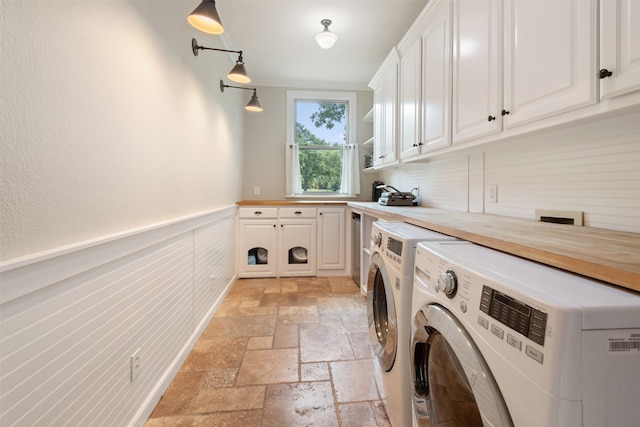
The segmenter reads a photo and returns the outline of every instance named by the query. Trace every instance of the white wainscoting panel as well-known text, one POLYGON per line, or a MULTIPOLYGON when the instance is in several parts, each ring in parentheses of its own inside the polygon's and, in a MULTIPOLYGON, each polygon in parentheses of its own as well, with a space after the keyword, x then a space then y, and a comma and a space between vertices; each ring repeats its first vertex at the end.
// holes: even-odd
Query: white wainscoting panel
POLYGON ((234 281, 235 206, 178 221, 92 242, 34 258, 34 263, 27 260, 2 265, 2 279, 9 278, 5 290, 20 287, 23 279, 36 278, 37 286, 24 283, 29 292, 13 291, 0 304, 0 425, 13 426, 101 425, 110 426, 142 425, 166 388, 234 281), (62 271, 49 283, 39 270, 43 265, 45 274, 58 257, 68 271, 62 271), (141 363, 134 380, 130 379, 130 358, 137 351, 141 363), (105 251, 104 245, 111 249, 119 248, 121 252, 105 251))

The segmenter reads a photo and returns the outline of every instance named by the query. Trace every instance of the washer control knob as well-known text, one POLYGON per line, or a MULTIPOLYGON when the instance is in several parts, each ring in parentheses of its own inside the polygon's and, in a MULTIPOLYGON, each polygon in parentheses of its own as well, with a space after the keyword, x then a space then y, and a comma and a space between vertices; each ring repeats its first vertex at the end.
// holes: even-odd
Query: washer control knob
POLYGON ((373 239, 374 245, 380 247, 382 242, 382 237, 381 233, 380 233, 373 235, 373 239))
POLYGON ((457 291, 457 276, 453 270, 446 270, 448 271, 439 274, 436 290, 441 291, 449 298, 453 298, 457 291))

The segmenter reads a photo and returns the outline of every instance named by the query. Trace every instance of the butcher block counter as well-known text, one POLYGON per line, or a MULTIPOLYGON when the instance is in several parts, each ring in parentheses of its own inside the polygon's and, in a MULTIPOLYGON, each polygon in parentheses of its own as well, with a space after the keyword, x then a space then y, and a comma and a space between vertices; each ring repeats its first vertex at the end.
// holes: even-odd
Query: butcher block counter
POLYGON ((402 221, 542 263, 640 292, 640 234, 570 225, 540 222, 532 220, 485 214, 477 214, 422 207, 395 207, 383 206, 373 202, 347 202, 351 208, 362 213, 381 219, 402 221))

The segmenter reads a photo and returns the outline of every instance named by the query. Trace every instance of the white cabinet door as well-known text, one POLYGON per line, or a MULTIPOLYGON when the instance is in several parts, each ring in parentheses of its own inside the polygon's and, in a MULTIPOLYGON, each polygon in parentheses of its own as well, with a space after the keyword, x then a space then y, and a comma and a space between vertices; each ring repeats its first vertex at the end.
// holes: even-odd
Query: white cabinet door
POLYGON ((401 53, 400 66, 400 78, 399 82, 400 90, 399 100, 400 140, 400 160, 406 160, 421 153, 420 148, 422 144, 421 129, 421 110, 422 104, 421 90, 422 68, 422 52, 421 39, 419 38, 403 53, 401 53))
POLYGON ((505 40, 504 63, 504 127, 508 128, 582 107, 596 102, 595 89, 596 71, 596 0, 540 0, 534 1, 504 0, 504 36, 505 40))
POLYGON ((397 63, 390 67, 387 77, 384 80, 384 131, 383 144, 384 164, 396 163, 397 159, 396 149, 397 137, 397 108, 398 86, 398 67, 397 63))
POLYGON ((374 166, 377 168, 397 163, 398 158, 396 141, 397 135, 397 130, 396 126, 397 118, 398 76, 398 59, 395 48, 388 56, 372 80, 370 86, 374 91, 374 166))
POLYGON ((373 163, 374 167, 381 167, 384 163, 384 157, 385 145, 383 140, 384 136, 384 87, 380 86, 374 90, 374 140, 373 163))
POLYGON ((281 220, 279 221, 278 250, 278 276, 312 276, 316 275, 316 220, 281 220))
POLYGON ((607 98, 638 90, 640 89, 640 0, 601 0, 601 24, 600 28, 601 34, 600 63, 601 75, 600 86, 601 98, 607 98))
POLYGON ((502 48, 501 27, 498 0, 475 0, 453 2, 453 93, 452 138, 453 144, 460 143, 477 137, 499 133, 502 129, 502 71, 501 54, 502 48))
POLYGON ((318 269, 344 269, 346 260, 345 217, 345 208, 319 208, 318 212, 318 269))
POLYGON ((275 277, 277 272, 277 234, 276 219, 271 220, 241 220, 238 224, 238 255, 239 277, 275 277))
POLYGON ((424 146, 421 151, 429 151, 450 145, 451 65, 450 61, 451 41, 451 3, 447 0, 438 5, 423 34, 422 39, 423 50, 422 55, 423 64, 422 71, 422 137, 424 146))

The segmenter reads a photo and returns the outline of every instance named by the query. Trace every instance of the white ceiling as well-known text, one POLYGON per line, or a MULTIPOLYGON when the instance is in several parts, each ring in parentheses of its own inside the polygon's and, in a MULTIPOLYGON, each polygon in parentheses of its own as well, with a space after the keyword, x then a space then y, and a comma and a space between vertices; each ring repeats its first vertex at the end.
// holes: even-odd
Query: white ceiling
MULTIPOLYGON (((254 86, 274 86, 345 89, 364 89, 371 78, 392 47, 396 45, 424 7, 428 0, 217 0, 216 5, 225 28, 222 41, 228 49, 242 50, 247 71, 254 86), (334 47, 328 50, 321 49, 315 42, 314 36, 323 30, 320 21, 325 18, 333 20, 330 30, 339 37, 334 47)), ((207 45, 206 40, 212 36, 202 33, 198 40, 201 45, 207 45)), ((193 9, 199 4, 200 0, 193 0, 193 9)))

